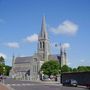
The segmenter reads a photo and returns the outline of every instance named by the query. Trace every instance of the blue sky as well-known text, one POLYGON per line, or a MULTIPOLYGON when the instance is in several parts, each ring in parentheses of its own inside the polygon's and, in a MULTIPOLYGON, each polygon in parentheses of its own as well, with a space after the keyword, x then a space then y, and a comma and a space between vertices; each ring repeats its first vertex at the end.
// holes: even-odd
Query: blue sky
POLYGON ((52 54, 59 54, 59 49, 55 47, 54 46, 55 43, 59 44, 62 43, 66 47, 68 56, 68 62, 69 66, 74 67, 81 65, 89 65, 90 67, 90 39, 89 41, 90 35, 90 0, 0 0, 0 55, 2 55, 6 58, 5 59, 7 65, 11 65, 12 63, 12 56, 14 52, 15 56, 30 56, 37 52, 37 36, 40 32, 41 28, 42 15, 43 17, 45 14, 46 20, 47 30, 51 44, 51 50, 52 54))

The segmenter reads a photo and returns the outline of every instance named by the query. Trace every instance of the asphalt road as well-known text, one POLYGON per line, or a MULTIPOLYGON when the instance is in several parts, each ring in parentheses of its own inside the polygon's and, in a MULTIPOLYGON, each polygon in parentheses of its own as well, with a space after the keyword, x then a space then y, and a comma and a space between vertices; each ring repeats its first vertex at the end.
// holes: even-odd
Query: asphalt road
POLYGON ((47 83, 39 82, 23 81, 21 81, 10 79, 6 79, 4 82, 6 85, 13 88, 13 90, 88 90, 86 88, 80 87, 65 87, 59 84, 48 83, 47 81, 47 83))

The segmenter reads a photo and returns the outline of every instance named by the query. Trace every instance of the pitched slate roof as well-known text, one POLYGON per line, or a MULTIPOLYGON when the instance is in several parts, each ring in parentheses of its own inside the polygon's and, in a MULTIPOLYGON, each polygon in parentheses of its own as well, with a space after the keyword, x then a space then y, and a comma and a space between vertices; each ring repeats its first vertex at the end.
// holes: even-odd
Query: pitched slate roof
POLYGON ((31 56, 27 56, 29 57, 16 57, 14 64, 15 63, 16 64, 29 63, 33 60, 33 57, 31 56))
MULTIPOLYGON (((30 56, 26 57, 16 57, 14 64, 21 64, 30 63, 33 64, 31 63, 34 57, 35 56, 30 56)), ((17 72, 25 72, 29 70, 31 68, 27 67, 21 67, 17 66, 19 67, 14 67, 14 70, 17 72)), ((60 61, 60 56, 58 55, 49 55, 48 59, 49 57, 49 60, 53 60, 60 61)), ((38 54, 38 59, 41 60, 41 58, 38 54)))
POLYGON ((16 67, 13 69, 17 72, 26 72, 31 68, 27 67, 16 67))

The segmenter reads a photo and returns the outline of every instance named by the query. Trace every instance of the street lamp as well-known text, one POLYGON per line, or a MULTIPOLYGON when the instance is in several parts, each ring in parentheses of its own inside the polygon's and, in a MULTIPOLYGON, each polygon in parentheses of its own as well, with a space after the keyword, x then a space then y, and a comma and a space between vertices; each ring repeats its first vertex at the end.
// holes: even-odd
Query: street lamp
POLYGON ((58 46, 58 44, 55 44, 55 47, 58 47, 59 46, 59 57, 60 69, 60 84, 61 82, 61 76, 62 70, 61 67, 62 67, 61 63, 62 65, 61 60, 61 55, 62 51, 60 50, 62 49, 61 42, 58 46))
POLYGON ((58 46, 58 44, 55 44, 55 47, 58 47, 59 45, 59 57, 60 69, 61 67, 61 42, 58 46))

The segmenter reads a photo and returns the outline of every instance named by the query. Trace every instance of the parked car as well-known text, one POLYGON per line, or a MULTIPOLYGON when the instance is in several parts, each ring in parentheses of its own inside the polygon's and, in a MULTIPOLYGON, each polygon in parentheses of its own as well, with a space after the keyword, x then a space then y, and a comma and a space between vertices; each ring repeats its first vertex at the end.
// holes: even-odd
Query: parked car
POLYGON ((74 72, 68 73, 70 72, 66 73, 62 73, 61 76, 61 82, 62 84, 67 80, 73 79, 77 81, 78 83, 78 85, 85 86, 89 88, 90 88, 90 71, 85 71, 87 72, 74 72))
POLYGON ((72 86, 77 87, 78 84, 76 80, 72 79, 68 80, 66 80, 63 82, 63 86, 72 86))

